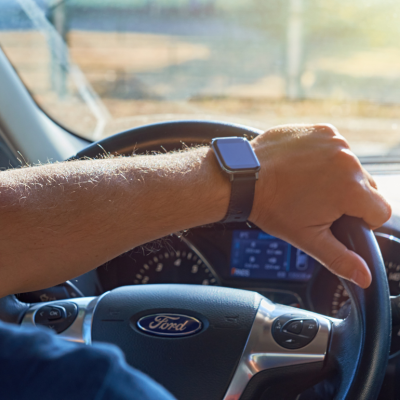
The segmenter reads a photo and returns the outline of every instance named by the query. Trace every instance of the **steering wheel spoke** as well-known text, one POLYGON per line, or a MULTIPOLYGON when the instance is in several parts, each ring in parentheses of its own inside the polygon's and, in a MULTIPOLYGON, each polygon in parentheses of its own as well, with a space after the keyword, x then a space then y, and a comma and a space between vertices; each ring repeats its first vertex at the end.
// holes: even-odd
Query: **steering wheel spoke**
POLYGON ((92 343, 92 333, 91 329, 94 310, 101 296, 97 297, 85 297, 73 299, 68 299, 49 302, 37 303, 31 305, 21 321, 21 325, 26 326, 32 325, 43 326, 59 334, 59 337, 66 340, 89 345, 92 343), (65 314, 51 316, 52 309, 55 313, 59 310, 65 310, 65 314), (74 306, 77 312, 72 316, 74 306))
POLYGON ((232 400, 256 398, 266 391, 278 390, 280 398, 286 394, 296 394, 318 381, 317 375, 322 373, 324 363, 328 349, 331 331, 331 322, 327 317, 307 311, 272 303, 264 298, 260 303, 250 334, 238 366, 224 398, 226 400, 232 400), (290 378, 291 384, 286 386, 282 385, 282 380, 290 378), (295 385, 297 375, 300 385, 295 385))
MULTIPOLYGON (((284 394, 290 395, 295 390, 301 391, 315 383, 323 377, 325 372, 324 367, 332 329, 332 324, 329 318, 318 314, 294 308, 272 303, 267 299, 256 296, 260 302, 235 371, 224 396, 224 400, 252 399, 266 390, 273 391, 278 389, 281 399, 284 394), (282 388, 282 381, 290 377, 291 385, 282 388)), ((34 304, 29 308, 22 320, 22 325, 42 325, 54 330, 58 320, 53 320, 49 312, 61 308, 68 309, 68 305, 73 305, 77 307, 77 315, 68 327, 58 335, 62 339, 91 345, 93 333, 92 329, 96 308, 103 296, 98 297, 88 297, 34 304), (47 309, 48 321, 40 317, 47 309)), ((119 315, 118 306, 107 308, 115 316, 104 322, 119 321, 115 318, 119 315)), ((240 297, 242 290, 227 289, 230 296, 240 297)), ((153 286, 147 295, 157 291, 157 287, 153 286)), ((139 288, 131 287, 129 291, 131 295, 139 288)), ((113 339, 109 337, 109 341, 116 343, 113 339)), ((174 285, 175 293, 179 289, 174 285)), ((126 322, 131 325, 129 317, 126 322)), ((229 334, 229 327, 225 333, 229 334)))

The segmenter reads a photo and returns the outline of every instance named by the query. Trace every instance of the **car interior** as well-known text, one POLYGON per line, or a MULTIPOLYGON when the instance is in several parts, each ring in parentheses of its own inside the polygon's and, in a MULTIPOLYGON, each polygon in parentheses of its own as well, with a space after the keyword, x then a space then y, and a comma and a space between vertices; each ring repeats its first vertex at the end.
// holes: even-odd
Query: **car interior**
POLYGON ((157 1, 90 0, 1 0, 0 5, 0 166, 2 170, 41 163, 117 155, 130 156, 178 150, 185 146, 209 145, 213 138, 237 136, 252 139, 274 125, 298 122, 330 122, 338 128, 393 207, 391 219, 372 233, 359 219, 344 216, 331 227, 335 236, 367 261, 374 279, 366 291, 334 275, 305 252, 249 223, 214 224, 179 232, 127 252, 89 272, 54 287, 0 298, 0 320, 22 326, 43 325, 65 340, 90 345, 95 342, 110 342, 122 348, 128 363, 161 383, 178 399, 254 400, 261 399, 400 399, 400 88, 399 4, 392 0, 360 0, 347 4, 331 0, 322 3, 315 0, 258 1, 192 0, 157 1), (145 317, 155 314, 165 317, 188 315, 199 325, 186 338, 172 337, 150 332, 145 317))

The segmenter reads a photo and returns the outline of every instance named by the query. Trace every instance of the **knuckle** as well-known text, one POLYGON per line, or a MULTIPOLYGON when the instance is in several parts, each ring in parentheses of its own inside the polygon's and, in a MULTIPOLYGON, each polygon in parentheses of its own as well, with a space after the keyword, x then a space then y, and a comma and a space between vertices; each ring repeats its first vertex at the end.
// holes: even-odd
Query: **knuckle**
POLYGON ((347 277, 349 274, 348 267, 348 263, 346 262, 347 258, 347 254, 345 253, 344 253, 335 258, 327 267, 330 271, 342 277, 347 277))
POLYGON ((314 125, 314 129, 320 132, 321 133, 323 133, 332 138, 334 137, 338 137, 343 138, 342 134, 341 136, 337 128, 333 125, 329 123, 321 123, 319 124, 314 125))
POLYGON ((361 165, 356 155, 347 149, 344 149, 339 147, 338 149, 337 147, 335 154, 335 158, 337 162, 339 167, 346 169, 344 170, 352 171, 354 170, 361 171, 361 165))
POLYGON ((323 123, 325 124, 320 124, 314 125, 314 130, 326 136, 329 140, 333 141, 335 147, 339 148, 350 149, 350 146, 348 142, 345 138, 345 137, 340 134, 337 128, 333 125, 328 123, 323 123))
POLYGON ((350 152, 350 146, 347 140, 341 135, 338 135, 334 137, 335 142, 337 146, 343 149, 349 150, 350 152))
POLYGON ((338 129, 333 125, 329 123, 320 123, 314 125, 314 128, 324 132, 328 134, 333 135, 339 134, 338 129))

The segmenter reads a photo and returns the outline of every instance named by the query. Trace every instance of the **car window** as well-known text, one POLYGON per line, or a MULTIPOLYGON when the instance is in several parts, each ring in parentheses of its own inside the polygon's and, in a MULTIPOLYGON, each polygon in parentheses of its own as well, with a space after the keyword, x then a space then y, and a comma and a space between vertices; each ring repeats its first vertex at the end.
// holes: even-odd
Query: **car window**
POLYGON ((155 122, 182 119, 205 119, 229 121, 266 129, 274 125, 295 122, 330 122, 336 125, 359 155, 384 155, 396 153, 400 137, 400 46, 400 2, 390 0, 356 0, 349 2, 333 0, 103 0, 1 0, 0 5, 0 44, 39 106, 56 121, 70 130, 93 141, 132 127, 155 122))

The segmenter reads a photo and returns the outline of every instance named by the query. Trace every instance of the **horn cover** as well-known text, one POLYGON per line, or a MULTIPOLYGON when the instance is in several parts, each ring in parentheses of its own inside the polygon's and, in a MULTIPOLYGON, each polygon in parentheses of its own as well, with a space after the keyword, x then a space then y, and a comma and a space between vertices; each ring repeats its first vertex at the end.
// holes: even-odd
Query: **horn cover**
POLYGON ((211 286, 165 284, 159 285, 127 286, 115 289, 102 297, 95 310, 92 328, 92 340, 113 343, 122 349, 129 364, 146 373, 164 386, 179 399, 214 399, 223 398, 235 371, 243 351, 262 297, 257 293, 249 291, 211 286), (194 318, 201 323, 202 328, 190 336, 171 337, 160 335, 150 335, 139 328, 138 323, 144 317, 156 314, 176 314, 194 318))

